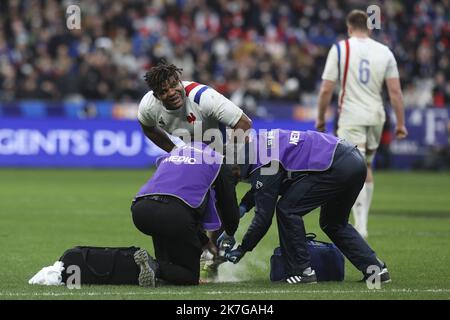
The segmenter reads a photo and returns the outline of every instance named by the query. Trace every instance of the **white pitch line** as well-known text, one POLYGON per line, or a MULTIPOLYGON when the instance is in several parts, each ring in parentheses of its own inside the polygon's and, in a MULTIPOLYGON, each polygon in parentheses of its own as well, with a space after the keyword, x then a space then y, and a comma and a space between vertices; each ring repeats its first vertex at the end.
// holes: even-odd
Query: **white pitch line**
POLYGON ((287 294, 300 293, 315 294, 320 293, 331 294, 354 293, 371 293, 375 294, 380 293, 406 293, 404 294, 413 293, 450 293, 450 289, 400 289, 382 290, 384 289, 376 290, 305 290, 298 291, 282 290, 271 290, 255 291, 247 290, 225 291, 208 291, 204 292, 186 291, 182 292, 176 291, 160 291, 157 289, 153 291, 139 292, 85 292, 76 290, 76 291, 58 293, 50 292, 37 293, 11 292, 0 292, 0 296, 18 297, 23 296, 104 296, 135 296, 146 295, 150 296, 155 295, 186 295, 193 294, 212 295, 235 294, 287 294))

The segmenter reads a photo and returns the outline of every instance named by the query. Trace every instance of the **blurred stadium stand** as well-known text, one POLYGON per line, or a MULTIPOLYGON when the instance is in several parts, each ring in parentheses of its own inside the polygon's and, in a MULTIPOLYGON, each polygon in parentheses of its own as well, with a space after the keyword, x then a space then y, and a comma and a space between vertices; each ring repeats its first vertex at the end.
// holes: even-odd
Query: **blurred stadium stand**
MULTIPOLYGON (((354 8, 366 9, 367 1, 308 0, 304 1, 229 0, 203 1, 176 0, 70 1, 11 0, 0 2, 0 119, 14 118, 43 119, 57 117, 72 119, 135 119, 137 104, 147 90, 143 77, 144 73, 163 57, 184 69, 183 78, 211 85, 243 108, 254 119, 303 121, 308 128, 315 117, 317 93, 327 53, 333 43, 346 36, 345 14, 354 8), (81 7, 81 30, 69 30, 66 26, 66 8, 73 3, 81 7)), ((430 154, 447 154, 449 146, 434 149, 448 139, 448 117, 450 102, 450 0, 409 0, 375 2, 381 7, 382 29, 374 32, 373 37, 389 46, 394 52, 398 63, 406 105, 410 110, 407 114, 408 125, 415 133, 414 124, 428 132, 427 140, 421 138, 433 152, 421 152, 421 166, 409 163, 408 167, 426 167, 424 159, 430 154)), ((418 150, 407 141, 400 145, 393 142, 393 152, 410 153, 418 150)), ((448 167, 447 159, 442 166, 448 167)))

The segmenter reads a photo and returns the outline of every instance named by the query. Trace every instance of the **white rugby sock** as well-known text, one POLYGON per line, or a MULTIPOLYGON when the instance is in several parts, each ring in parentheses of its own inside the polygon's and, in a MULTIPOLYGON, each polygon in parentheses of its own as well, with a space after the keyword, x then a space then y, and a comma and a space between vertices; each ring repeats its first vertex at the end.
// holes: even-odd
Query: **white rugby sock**
POLYGON ((373 194, 374 190, 374 183, 372 182, 366 182, 365 185, 367 197, 367 208, 370 210, 372 199, 373 194))
POLYGON ((365 212, 366 211, 367 195, 365 184, 364 185, 359 194, 352 209, 353 210, 354 220, 355 221, 354 226, 357 231, 361 234, 365 230, 363 229, 366 225, 366 222, 364 222, 365 212))
POLYGON ((373 194, 374 190, 374 183, 372 182, 366 182, 365 184, 366 194, 366 198, 365 213, 364 211, 365 216, 364 219, 365 223, 363 226, 362 224, 363 230, 365 230, 367 234, 368 216, 370 210, 372 199, 373 194))

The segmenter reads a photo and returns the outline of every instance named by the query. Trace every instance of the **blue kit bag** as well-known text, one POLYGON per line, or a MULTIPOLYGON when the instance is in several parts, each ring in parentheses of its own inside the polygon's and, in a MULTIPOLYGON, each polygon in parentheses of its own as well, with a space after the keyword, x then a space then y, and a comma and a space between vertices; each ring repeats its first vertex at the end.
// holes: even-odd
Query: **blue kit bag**
MULTIPOLYGON (((311 259, 311 266, 313 270, 315 270, 318 282, 329 281, 344 281, 344 257, 342 254, 334 244, 315 240, 316 235, 312 233, 306 234, 307 242, 307 246, 311 259)), ((270 280, 274 282, 277 281, 281 281, 287 278, 287 275, 285 269, 285 260, 281 252, 281 247, 274 248, 274 253, 270 259, 270 280)))

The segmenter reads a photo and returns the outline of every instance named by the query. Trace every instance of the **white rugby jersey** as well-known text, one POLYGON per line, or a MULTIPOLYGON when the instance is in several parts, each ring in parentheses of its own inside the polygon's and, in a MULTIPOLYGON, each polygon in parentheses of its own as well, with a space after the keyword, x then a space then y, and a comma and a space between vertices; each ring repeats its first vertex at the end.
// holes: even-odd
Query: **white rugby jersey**
POLYGON ((194 140, 199 140, 203 138, 194 136, 194 126, 196 126, 196 131, 202 134, 208 129, 215 128, 219 128, 219 124, 230 127, 234 127, 242 116, 243 111, 228 99, 210 87, 194 82, 186 81, 182 81, 186 94, 186 101, 184 106, 176 110, 169 110, 165 108, 160 100, 153 96, 153 91, 149 91, 142 99, 139 105, 138 114, 138 120, 143 124, 150 127, 157 126, 172 134, 176 129, 183 128, 188 130, 194 140))
POLYGON ((368 37, 364 38, 351 37, 351 38, 339 42, 330 49, 323 74, 322 79, 328 80, 336 82, 339 81, 341 85, 339 96, 339 106, 340 112, 338 125, 379 125, 384 123, 385 119, 381 93, 384 80, 390 78, 398 78, 399 76, 396 61, 393 54, 388 47, 368 37), (347 60, 347 50, 349 54, 347 60))

